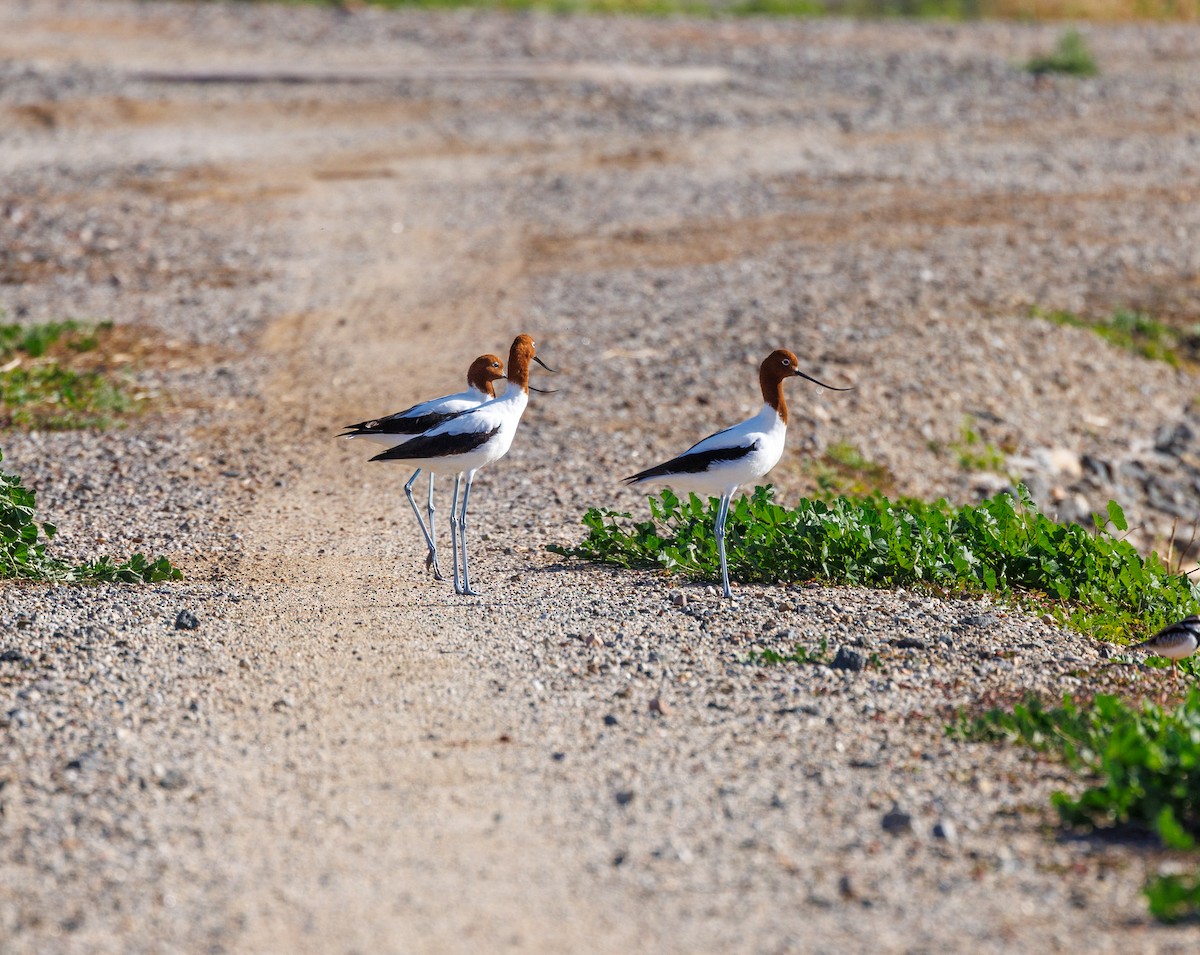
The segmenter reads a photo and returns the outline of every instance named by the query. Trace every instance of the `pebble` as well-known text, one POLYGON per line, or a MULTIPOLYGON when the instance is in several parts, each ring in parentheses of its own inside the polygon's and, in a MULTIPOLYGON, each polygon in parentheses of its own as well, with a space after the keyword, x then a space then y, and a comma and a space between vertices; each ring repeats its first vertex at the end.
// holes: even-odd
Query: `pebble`
POLYGON ((843 646, 838 648, 834 658, 830 665, 834 670, 844 670, 854 672, 860 672, 866 668, 868 660, 867 655, 857 650, 843 646))

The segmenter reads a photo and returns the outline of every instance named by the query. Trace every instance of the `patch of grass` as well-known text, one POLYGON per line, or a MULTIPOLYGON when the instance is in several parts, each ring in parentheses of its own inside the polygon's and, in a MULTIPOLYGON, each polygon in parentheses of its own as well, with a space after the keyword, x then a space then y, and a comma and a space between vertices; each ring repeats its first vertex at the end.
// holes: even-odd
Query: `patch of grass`
MULTIPOLYGON (((1051 800, 1065 824, 1095 829, 1130 827, 1154 832, 1166 848, 1181 851, 1195 850, 1200 839, 1200 689, 1193 687, 1184 700, 1172 710, 1149 703, 1133 706, 1112 695, 1098 695, 1088 707, 1080 707, 1067 695, 1060 707, 1048 708, 1034 697, 1010 711, 996 709, 974 717, 961 716, 946 729, 949 736, 978 741, 1003 741, 1028 746, 1058 758, 1088 782, 1078 796, 1056 791, 1051 800)), ((1200 919, 1200 869, 1192 876, 1158 875, 1142 888, 1152 915, 1165 922, 1200 919)))
POLYGON ((1096 75, 1098 70, 1095 60, 1083 36, 1077 30, 1069 29, 1061 35, 1053 52, 1031 58, 1026 64, 1025 69, 1036 75, 1054 73, 1086 77, 1096 75))
POLYGON ((1156 876, 1141 890, 1147 899, 1150 912, 1158 919, 1166 923, 1200 920, 1200 868, 1195 873, 1189 876, 1170 874, 1156 876))
MULTIPOLYGON (((726 545, 731 576, 742 581, 822 580, 838 584, 879 587, 923 585, 955 591, 999 594, 1101 638, 1124 640, 1197 611, 1200 592, 1185 575, 1173 573, 1155 553, 1143 558, 1131 544, 1115 535, 1099 515, 1095 533, 1077 524, 1058 524, 1044 516, 1022 487, 1018 499, 1002 493, 977 505, 954 506, 946 502, 892 501, 880 495, 865 499, 802 500, 790 510, 773 503, 771 487, 761 487, 730 505, 726 545)), ((650 520, 634 522, 628 513, 592 508, 582 517, 587 536, 574 548, 550 547, 558 554, 625 567, 656 568, 712 579, 720 573, 713 527, 716 499, 704 502, 694 495, 683 501, 668 489, 650 500, 650 520)), ((1120 506, 1110 501, 1107 517, 1116 531, 1128 530, 1120 506)))
POLYGON ((1200 689, 1192 688, 1182 703, 1170 710, 1151 703, 1133 706, 1112 695, 1098 695, 1087 708, 1080 708, 1068 695, 1061 706, 1047 709, 1037 698, 1015 707, 1012 712, 993 710, 973 718, 963 717, 947 731, 963 739, 1017 742, 1051 754, 1093 782, 1077 797, 1060 791, 1051 798, 1064 823, 1091 828, 1132 825, 1154 831, 1169 849, 1194 849, 1200 834, 1200 689))
POLYGON ((807 463, 806 470, 815 482, 820 496, 827 498, 839 495, 861 497, 877 493, 887 493, 894 487, 895 479, 891 472, 884 466, 869 460, 854 446, 842 441, 829 446, 822 456, 807 463))
POLYGON ((88 324, 67 321, 31 326, 0 324, 0 425, 53 430, 61 430, 108 427, 114 419, 135 412, 142 401, 132 392, 127 377, 86 355, 96 351, 112 330, 112 323, 88 324))
POLYGON ((151 560, 138 552, 122 563, 106 557, 74 566, 47 554, 47 547, 56 534, 56 527, 48 522, 38 523, 35 518, 36 492, 24 486, 20 477, 0 471, 0 577, 61 582, 155 582, 181 579, 183 574, 164 557, 151 560))
POLYGON ((796 644, 791 653, 783 654, 768 648, 758 652, 752 652, 749 656, 750 662, 765 665, 787 664, 791 663, 804 665, 811 664, 829 664, 833 658, 828 652, 828 644, 826 640, 822 639, 818 650, 814 652, 809 650, 801 644, 796 644))
POLYGON ((1200 361, 1200 329, 1181 330, 1163 323, 1144 313, 1121 308, 1107 318, 1087 319, 1071 312, 1033 308, 1030 315, 1062 325, 1089 329, 1113 345, 1152 360, 1161 361, 1178 368, 1184 361, 1195 363, 1200 361))
POLYGON ((966 416, 961 426, 959 439, 950 445, 950 450, 956 457, 960 468, 969 471, 984 471, 1004 473, 1007 459, 1004 453, 992 443, 984 440, 975 427, 975 419, 971 416, 966 416))

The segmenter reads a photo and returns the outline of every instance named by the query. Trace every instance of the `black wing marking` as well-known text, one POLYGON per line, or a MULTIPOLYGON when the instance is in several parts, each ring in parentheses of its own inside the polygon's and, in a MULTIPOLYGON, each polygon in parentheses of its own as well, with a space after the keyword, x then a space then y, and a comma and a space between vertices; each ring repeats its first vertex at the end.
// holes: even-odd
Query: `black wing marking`
POLYGON ((501 426, 497 425, 489 431, 450 433, 432 435, 423 435, 374 456, 369 460, 376 461, 443 458, 467 453, 481 446, 501 430, 501 426))
POLYGON ((738 460, 752 453, 758 447, 758 441, 748 445, 720 448, 699 452, 687 452, 675 458, 622 480, 627 484, 634 484, 647 479, 658 477, 666 477, 677 474, 706 472, 715 463, 738 460))
POLYGON ((455 412, 431 412, 417 416, 406 416, 408 412, 401 412, 382 418, 345 426, 345 431, 338 437, 348 437, 373 434, 392 434, 401 435, 420 434, 463 413, 463 411, 455 412))

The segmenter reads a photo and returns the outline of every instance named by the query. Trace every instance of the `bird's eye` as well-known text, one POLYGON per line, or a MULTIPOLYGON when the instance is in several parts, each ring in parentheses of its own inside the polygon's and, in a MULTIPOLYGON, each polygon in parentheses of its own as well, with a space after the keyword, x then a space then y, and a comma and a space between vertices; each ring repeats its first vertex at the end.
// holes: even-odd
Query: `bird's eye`
POLYGON ((785 367, 790 366, 790 359, 786 358, 784 358, 783 360, 782 358, 782 363, 785 367))

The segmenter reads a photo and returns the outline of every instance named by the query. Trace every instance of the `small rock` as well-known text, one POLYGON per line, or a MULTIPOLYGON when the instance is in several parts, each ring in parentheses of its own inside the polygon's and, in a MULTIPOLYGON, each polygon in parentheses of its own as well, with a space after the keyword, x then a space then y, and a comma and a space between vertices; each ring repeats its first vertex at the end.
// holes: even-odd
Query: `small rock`
POLYGON ((949 843, 955 843, 957 840, 957 832, 954 823, 948 819, 944 819, 936 822, 932 828, 932 834, 935 839, 943 840, 949 843))
POLYGON ((199 628, 200 622, 197 616, 186 608, 179 611, 175 620, 175 629, 184 630, 195 630, 199 628))
POLYGON ((7 649, 0 653, 0 662, 24 662, 30 659, 16 649, 7 649))
POLYGON ((650 699, 648 706, 649 712, 662 716, 666 716, 670 714, 670 709, 658 696, 650 699))
POLYGON ((685 593, 677 592, 671 595, 670 601, 672 605, 681 608, 686 608, 688 604, 688 599, 685 593))
POLYGON ((894 641, 893 645, 898 648, 903 649, 918 649, 923 650, 928 649, 929 645, 927 641, 921 638, 914 636, 907 636, 894 641))
POLYGON ((169 769, 164 772, 158 780, 158 784, 162 788, 169 791, 174 791, 182 788, 186 785, 187 781, 186 775, 181 771, 177 769, 169 769))
POLYGON ((842 645, 838 650, 830 666, 834 669, 858 672, 864 670, 867 664, 867 656, 861 652, 842 645))
POLYGON ((990 613, 970 615, 962 619, 962 626, 983 629, 995 627, 998 623, 996 616, 990 613))
POLYGON ((610 713, 604 716, 603 721, 605 726, 616 726, 619 722, 617 717, 614 714, 610 713))
POLYGON ((912 815, 902 811, 895 806, 882 817, 881 823, 884 830, 894 835, 912 832, 912 815))
POLYGON ((618 790, 614 795, 615 800, 619 806, 626 806, 632 802, 634 798, 634 793, 630 790, 618 790))
POLYGON ((603 646, 603 642, 600 637, 594 634, 589 634, 583 641, 585 647, 593 649, 598 648, 603 646))
POLYGON ((562 762, 566 757, 566 753, 561 751, 556 751, 551 754, 551 759, 556 762, 562 762))

